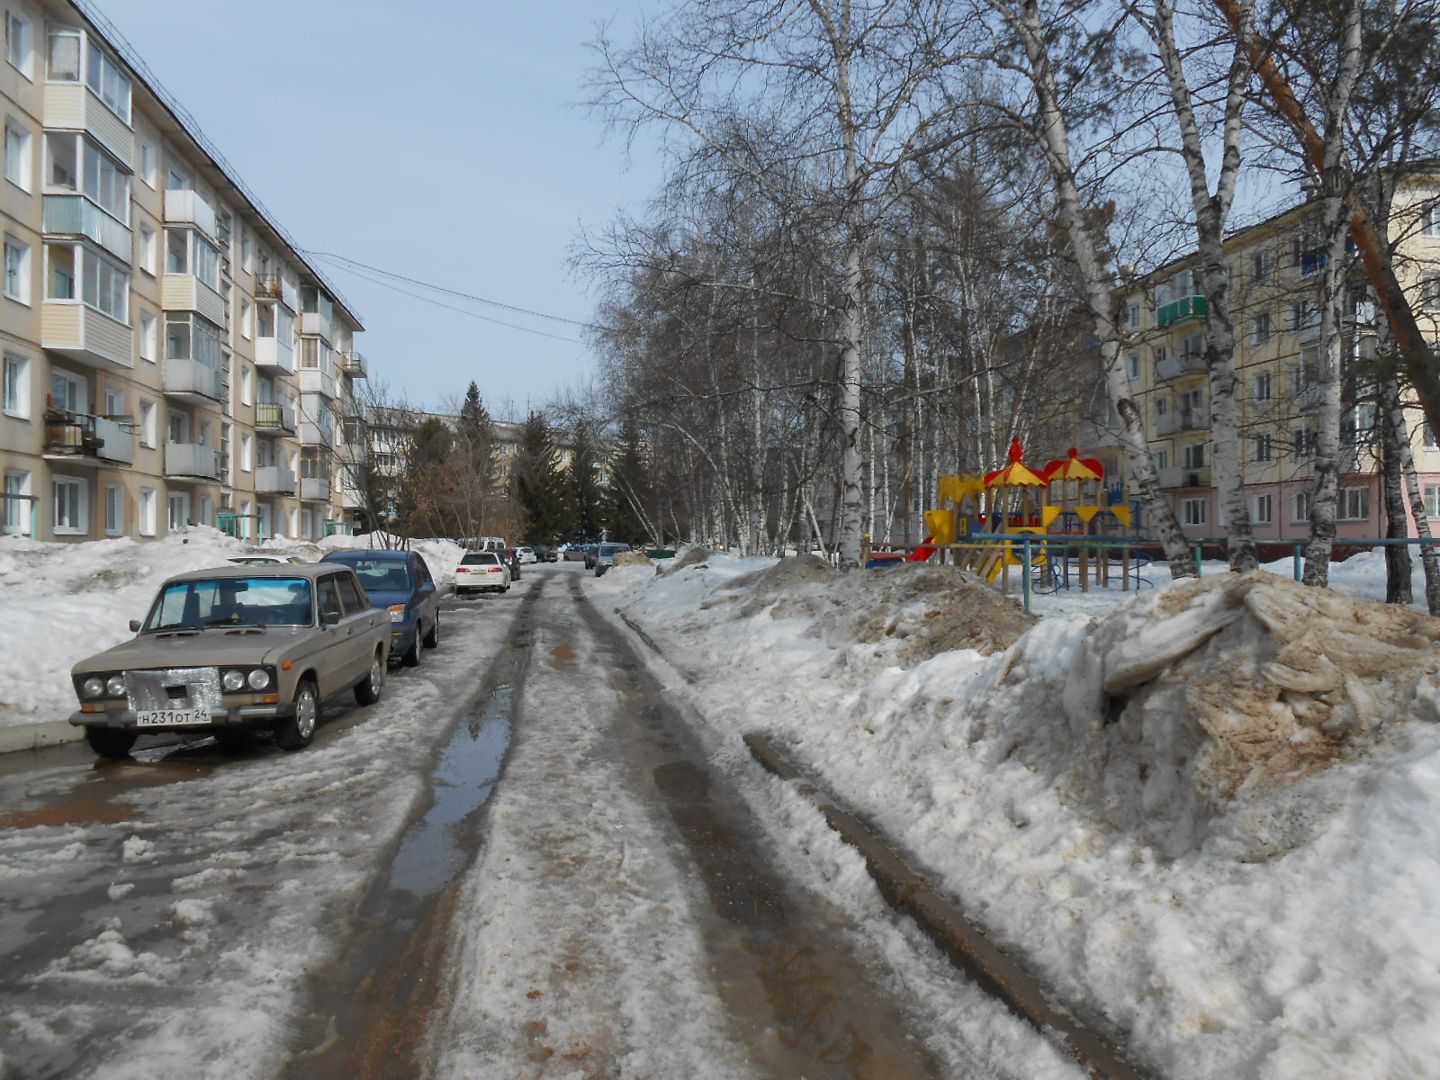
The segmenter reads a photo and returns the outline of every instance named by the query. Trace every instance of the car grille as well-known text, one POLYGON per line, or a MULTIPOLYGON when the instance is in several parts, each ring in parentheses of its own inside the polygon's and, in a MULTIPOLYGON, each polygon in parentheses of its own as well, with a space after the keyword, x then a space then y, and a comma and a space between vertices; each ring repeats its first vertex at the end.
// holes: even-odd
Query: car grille
POLYGON ((212 710, 220 710, 222 702, 219 670, 214 667, 127 671, 125 675, 129 708, 136 711, 193 707, 203 706, 212 710))

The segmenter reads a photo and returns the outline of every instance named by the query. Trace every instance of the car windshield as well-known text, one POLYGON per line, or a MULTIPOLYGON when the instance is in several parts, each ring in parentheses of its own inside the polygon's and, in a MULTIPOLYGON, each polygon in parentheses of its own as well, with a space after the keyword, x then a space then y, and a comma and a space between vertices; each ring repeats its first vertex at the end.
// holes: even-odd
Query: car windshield
POLYGON ((495 565, 499 563, 499 559, 496 554, 489 552, 482 553, 471 553, 464 555, 461 561, 461 565, 495 565))
POLYGON ((394 559, 347 559, 344 563, 353 569, 367 592, 408 592, 414 587, 408 562, 394 559))
POLYGON ((261 626, 304 626, 312 623, 310 582, 303 578, 228 577, 170 583, 163 588, 144 627, 145 632, 244 625, 261 626))

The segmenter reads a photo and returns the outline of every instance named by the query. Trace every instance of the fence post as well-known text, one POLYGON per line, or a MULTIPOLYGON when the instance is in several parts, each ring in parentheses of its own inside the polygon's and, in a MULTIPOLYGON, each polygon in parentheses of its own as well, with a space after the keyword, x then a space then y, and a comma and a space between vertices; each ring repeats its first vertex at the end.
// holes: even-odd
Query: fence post
POLYGON ((1298 543, 1294 545, 1293 564, 1293 576, 1295 581, 1299 582, 1303 581, 1302 558, 1302 545, 1298 543))
POLYGON ((1032 549, 1030 536, 1027 534, 1024 538, 1023 546, 1024 564, 1023 602, 1024 610, 1028 617, 1031 613, 1032 583, 1032 549))
POLYGON ((1202 576, 1203 547, 1203 543, 1197 543, 1194 548, 1194 557, 1197 577, 1202 576))

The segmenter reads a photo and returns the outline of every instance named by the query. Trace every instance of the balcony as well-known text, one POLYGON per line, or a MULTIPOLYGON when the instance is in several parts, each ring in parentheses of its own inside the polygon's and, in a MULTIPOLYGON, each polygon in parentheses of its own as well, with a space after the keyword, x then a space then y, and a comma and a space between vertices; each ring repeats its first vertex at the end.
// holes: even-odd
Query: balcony
POLYGON ((130 327, 78 301, 46 299, 42 305, 42 346, 80 363, 97 368, 107 368, 112 364, 126 368, 134 368, 134 349, 133 332, 130 327))
POLYGON ((43 454, 46 459, 63 460, 71 464, 100 466, 129 465, 133 463, 133 435, 122 428, 117 422, 100 417, 48 409, 45 413, 45 439, 43 454))
POLYGON ((43 113, 43 127, 66 131, 84 131, 93 136, 122 162, 131 162, 134 158, 134 138, 132 128, 107 106, 82 82, 48 82, 44 84, 43 113))
POLYGON ((161 306, 168 311, 194 311, 218 327, 224 327, 226 314, 224 302, 218 291, 192 274, 168 274, 161 275, 161 306))
POLYGON ((300 500, 307 502, 328 502, 330 498, 330 478, 326 477, 303 477, 300 481, 300 500))
POLYGON ((270 436, 294 436, 296 429, 294 410, 289 406, 282 403, 270 402, 261 402, 256 405, 255 426, 258 434, 270 436))
POLYGON ((1184 431, 1208 430, 1212 426, 1208 409, 1198 408, 1184 409, 1171 409, 1164 415, 1156 418, 1155 431, 1157 437, 1169 436, 1184 431))
POLYGON ((363 355, 354 351, 345 351, 336 354, 338 358, 341 370, 347 375, 353 378, 363 379, 367 377, 367 361, 363 355))
POLYGON ((167 442, 165 457, 165 476, 170 479, 196 481, 218 481, 221 475, 220 453, 212 447, 191 443, 167 442))
POLYGON ((334 377, 329 372, 319 368, 312 368, 302 367, 299 371, 299 385, 302 393, 318 394, 332 401, 337 395, 334 377))
POLYGON ((281 275, 271 274, 257 275, 255 293, 257 299, 272 299, 280 302, 293 313, 298 308, 298 291, 296 286, 281 275))
POLYGON ((294 350, 288 342, 283 342, 273 337, 256 337, 255 342, 255 361, 258 368, 282 371, 292 375, 297 370, 294 350))
POLYGON ((271 465, 257 468, 256 473, 255 489, 257 494, 268 494, 293 495, 296 490, 296 475, 292 470, 283 466, 271 465))
POLYGON ((43 232, 46 238, 79 237, 88 239, 128 265, 134 258, 132 233, 129 227, 82 195, 45 195, 43 199, 43 232))
POLYGON ((316 312, 305 312, 300 315, 299 332, 303 335, 317 336, 328 342, 332 342, 332 323, 330 318, 322 313, 316 312))
POLYGON ((207 201, 193 190, 165 190, 164 195, 164 215, 166 224, 179 224, 192 225, 213 242, 218 238, 216 213, 207 201))
POLYGON ((334 443, 334 431, 333 424, 322 423, 314 421, 302 419, 299 424, 299 439, 302 445, 331 447, 334 443))
POLYGON ((1158 470, 1159 485, 1163 489, 1194 488, 1210 487, 1210 469, 1207 465, 1200 467, 1179 467, 1163 468, 1158 470))
POLYGON ((1192 320, 1205 318, 1208 314, 1208 299, 1198 294, 1178 299, 1157 307, 1155 315, 1157 326, 1163 328, 1179 325, 1192 320))
POLYGON ((1163 381, 1194 375, 1206 374, 1208 370, 1204 354, 1200 352, 1189 352, 1167 357, 1163 360, 1156 360, 1155 371, 1157 379, 1163 381))
POLYGON ((188 359, 167 359, 164 363, 163 392, 169 397, 199 405, 214 405, 222 401, 219 377, 215 369, 200 362, 188 359))

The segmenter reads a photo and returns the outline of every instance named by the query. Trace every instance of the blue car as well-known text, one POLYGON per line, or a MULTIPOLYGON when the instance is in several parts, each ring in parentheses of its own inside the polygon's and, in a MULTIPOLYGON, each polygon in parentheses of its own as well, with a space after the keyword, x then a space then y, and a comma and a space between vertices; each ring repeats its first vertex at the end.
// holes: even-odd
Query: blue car
POLYGON ((402 665, 414 667, 420 663, 422 648, 438 647, 440 630, 437 588, 423 559, 415 552, 371 549, 339 552, 328 555, 324 561, 351 567, 366 591, 372 607, 387 611, 391 622, 390 656, 399 658, 402 665))

